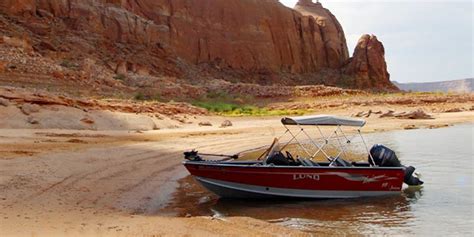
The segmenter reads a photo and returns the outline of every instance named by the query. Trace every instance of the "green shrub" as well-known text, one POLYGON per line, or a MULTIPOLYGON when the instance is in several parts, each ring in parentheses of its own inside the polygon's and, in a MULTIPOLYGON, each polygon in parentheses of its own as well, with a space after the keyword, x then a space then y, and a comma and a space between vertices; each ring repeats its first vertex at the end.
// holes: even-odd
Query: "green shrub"
POLYGON ((211 112, 218 113, 223 113, 230 112, 238 108, 238 105, 228 103, 220 102, 194 102, 193 105, 204 108, 211 112))
POLYGON ((204 108, 213 113, 221 115, 232 116, 268 116, 291 115, 302 115, 310 111, 307 110, 293 110, 295 109, 287 110, 270 110, 266 108, 263 108, 251 105, 241 105, 229 103, 221 102, 194 102, 193 105, 204 108))
POLYGON ((146 96, 141 92, 137 92, 139 93, 135 94, 134 98, 135 100, 139 100, 141 101, 146 100, 146 96))

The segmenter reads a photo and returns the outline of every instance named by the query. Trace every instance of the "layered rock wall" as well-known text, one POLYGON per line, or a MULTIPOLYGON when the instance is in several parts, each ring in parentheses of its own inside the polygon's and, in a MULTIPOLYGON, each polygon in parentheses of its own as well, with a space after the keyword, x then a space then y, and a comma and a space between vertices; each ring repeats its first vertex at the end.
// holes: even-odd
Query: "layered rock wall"
POLYGON ((100 0, 63 0, 59 1, 43 0, 34 1, 22 0, 2 4, 2 11, 16 15, 43 15, 51 14, 55 17, 66 19, 75 30, 85 30, 99 33, 116 42, 145 44, 150 47, 167 47, 179 57, 194 64, 216 62, 234 69, 253 70, 286 71, 294 73, 317 72, 323 68, 337 68, 347 57, 347 53, 334 48, 333 42, 341 42, 341 40, 331 38, 341 36, 331 34, 335 25, 339 25, 334 18, 325 20, 328 26, 324 27, 313 18, 303 16, 297 12, 285 7, 275 0, 201 0, 197 1, 183 0, 130 0, 126 1, 100 0))
MULTIPOLYGON (((40 42, 36 42, 37 48, 55 49, 69 47, 63 51, 77 51, 81 53, 98 54, 95 59, 102 60, 115 71, 128 72, 122 65, 131 65, 130 69, 139 67, 148 72, 158 72, 170 75, 179 75, 190 68, 186 65, 216 65, 218 69, 233 70, 250 74, 272 74, 289 73, 294 75, 309 74, 317 74, 326 69, 340 71, 349 59, 345 36, 340 24, 334 16, 319 3, 313 3, 309 0, 299 0, 294 10, 284 6, 277 0, 2 0, 0 4, 0 13, 19 18, 23 24, 40 42)), ((369 74, 378 76, 384 73, 369 74)))

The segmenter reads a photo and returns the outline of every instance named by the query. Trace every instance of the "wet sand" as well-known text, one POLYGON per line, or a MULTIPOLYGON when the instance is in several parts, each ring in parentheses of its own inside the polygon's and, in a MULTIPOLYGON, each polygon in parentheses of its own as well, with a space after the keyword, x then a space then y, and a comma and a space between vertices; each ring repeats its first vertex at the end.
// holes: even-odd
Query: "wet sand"
MULTIPOLYGON (((215 127, 188 127, 146 132, 118 132, 59 130, 0 130, 0 236, 72 236, 79 235, 98 236, 128 236, 132 235, 155 236, 239 236, 259 235, 306 236, 306 233, 247 217, 235 217, 222 219, 209 217, 169 217, 159 212, 167 203, 178 185, 177 181, 188 174, 181 165, 183 151, 195 148, 202 152, 208 152, 232 154, 260 146, 268 145, 274 137, 280 135, 283 130, 278 118, 232 118, 233 127, 223 129, 215 127)), ((437 127, 474 121, 474 112, 467 112, 434 114, 435 120, 411 120, 368 118, 368 124, 362 131, 371 132, 402 129, 408 125, 422 128, 437 127)), ((223 118, 208 118, 217 121, 223 118)), ((335 110, 335 114, 344 112, 335 110)))

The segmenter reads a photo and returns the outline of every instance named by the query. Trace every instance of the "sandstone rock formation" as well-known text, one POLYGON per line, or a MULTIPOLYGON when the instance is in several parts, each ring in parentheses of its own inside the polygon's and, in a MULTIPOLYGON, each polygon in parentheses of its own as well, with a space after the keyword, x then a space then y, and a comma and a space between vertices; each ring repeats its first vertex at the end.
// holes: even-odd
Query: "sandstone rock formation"
MULTIPOLYGON (((140 0, 126 1, 74 0, 54 1, 48 0, 28 1, 14 1, 0 5, 2 12, 15 15, 30 15, 38 17, 49 15, 68 21, 68 27, 78 31, 83 30, 105 36, 109 40, 118 43, 141 44, 156 50, 163 48, 188 62, 196 64, 212 62, 235 69, 253 70, 287 71, 296 73, 313 72, 329 67, 337 68, 344 59, 341 55, 326 53, 334 51, 332 43, 341 41, 337 39, 332 40, 333 35, 321 35, 326 31, 313 18, 305 17, 275 1, 235 0, 202 0, 198 2, 179 0, 140 0)), ((29 26, 34 31, 38 25, 29 26)))
POLYGON ((397 90, 399 89, 390 82, 390 75, 387 70, 387 65, 385 59, 385 51, 383 46, 376 36, 366 34, 360 38, 354 52, 353 56, 345 67, 344 72, 356 79, 351 82, 356 88, 369 88, 381 90, 397 90))
POLYGON ((0 9, 3 11, 13 14, 17 15, 30 14, 34 14, 36 10, 35 0, 2 0, 0 3, 0 9))
POLYGON ((332 68, 337 68, 341 67, 344 62, 349 58, 349 54, 343 29, 341 25, 333 14, 327 9, 323 8, 322 3, 313 3, 312 0, 299 0, 296 5, 294 9, 302 14, 306 16, 310 16, 314 17, 319 28, 321 37, 325 52, 327 61, 327 65, 332 68))
POLYGON ((233 123, 229 120, 225 120, 221 123, 220 128, 224 128, 233 126, 233 123))
MULTIPOLYGON (((4 28, 0 20, 0 32, 15 35, 25 35, 30 38, 32 47, 43 55, 78 59, 89 58, 97 64, 107 66, 112 73, 121 74, 133 73, 143 75, 164 75, 193 80, 200 78, 216 77, 226 78, 231 75, 241 81, 247 82, 291 84, 291 80, 301 82, 301 74, 317 77, 323 71, 332 70, 336 76, 329 84, 334 85, 342 80, 340 70, 349 57, 344 33, 341 26, 335 17, 319 3, 313 3, 309 0, 300 0, 294 10, 284 6, 277 0, 126 0, 5 0, 0 3, 0 16, 9 15, 4 19, 4 28), (288 73, 292 76, 280 76, 288 73)), ((369 77, 377 84, 378 77, 384 73, 369 73, 369 77)), ((348 87, 366 88, 365 83, 349 84, 348 87)), ((347 72, 351 75, 358 75, 357 66, 347 72)), ((386 83, 377 87, 385 87, 386 83)))
POLYGON ((78 109, 86 111, 91 110, 102 110, 114 112, 131 113, 141 113, 160 114, 169 116, 182 114, 195 115, 204 115, 208 112, 204 109, 189 105, 190 104, 177 102, 171 103, 163 103, 157 102, 144 104, 144 103, 131 102, 123 103, 111 101, 84 100, 55 95, 47 93, 33 93, 23 89, 5 88, 0 86, 0 102, 6 107, 11 104, 18 105, 19 108, 24 115, 28 115, 40 112, 43 107, 51 107, 58 106, 78 109))

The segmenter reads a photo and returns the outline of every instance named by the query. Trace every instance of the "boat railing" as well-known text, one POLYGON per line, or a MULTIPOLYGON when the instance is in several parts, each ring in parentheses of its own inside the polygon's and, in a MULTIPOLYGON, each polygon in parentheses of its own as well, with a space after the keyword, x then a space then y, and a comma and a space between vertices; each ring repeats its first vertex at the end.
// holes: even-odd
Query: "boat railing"
POLYGON ((347 155, 347 146, 353 142, 355 138, 360 138, 364 146, 368 156, 371 160, 373 165, 375 163, 364 138, 361 132, 361 128, 365 125, 365 121, 356 119, 344 118, 322 115, 310 117, 312 116, 292 118, 283 118, 282 123, 286 130, 278 139, 279 140, 287 134, 291 136, 290 138, 281 149, 282 150, 291 144, 295 143, 307 154, 310 159, 315 159, 319 154, 323 154, 325 158, 331 162, 343 155, 347 155), (317 128, 317 132, 320 138, 316 139, 310 136, 303 126, 307 127, 309 124, 317 128), (337 155, 332 156, 327 153, 325 149, 330 143, 330 141, 335 141, 338 145, 338 146, 330 144, 337 149, 337 155), (316 148, 316 152, 310 152, 303 144, 301 140, 301 136, 316 148), (320 127, 321 126, 331 126, 336 128, 329 135, 325 135, 320 127), (356 134, 349 135, 342 129, 344 127, 355 127, 356 134), (299 128, 297 131, 291 129, 290 126, 299 128))

